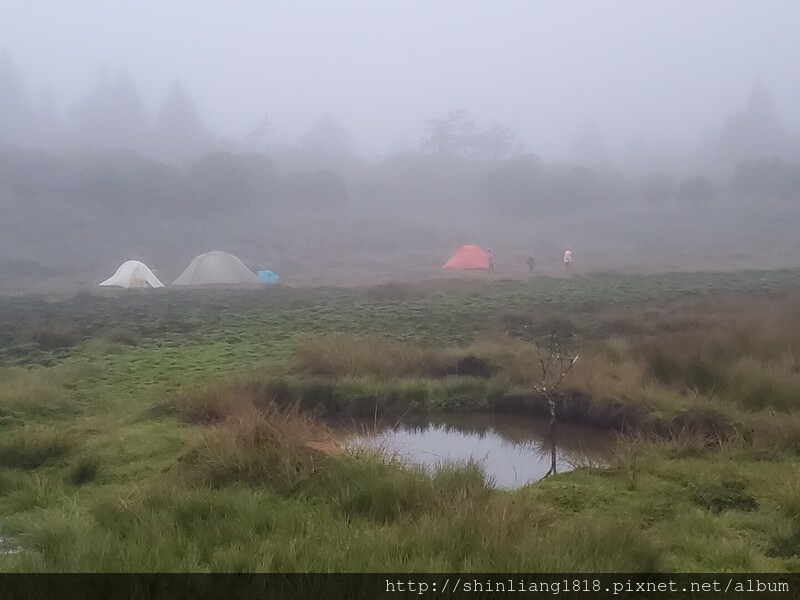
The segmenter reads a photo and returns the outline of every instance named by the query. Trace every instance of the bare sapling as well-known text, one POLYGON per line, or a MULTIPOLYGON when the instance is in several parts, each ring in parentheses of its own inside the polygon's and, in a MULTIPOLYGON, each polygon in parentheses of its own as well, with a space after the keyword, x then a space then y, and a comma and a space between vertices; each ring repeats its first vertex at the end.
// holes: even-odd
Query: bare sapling
POLYGON ((545 474, 544 478, 556 473, 556 454, 555 439, 556 417, 556 396, 560 387, 579 358, 579 354, 573 354, 564 349, 554 330, 544 342, 536 344, 537 353, 540 369, 540 383, 534 383, 534 389, 547 401, 550 415, 551 465, 550 470, 545 474))

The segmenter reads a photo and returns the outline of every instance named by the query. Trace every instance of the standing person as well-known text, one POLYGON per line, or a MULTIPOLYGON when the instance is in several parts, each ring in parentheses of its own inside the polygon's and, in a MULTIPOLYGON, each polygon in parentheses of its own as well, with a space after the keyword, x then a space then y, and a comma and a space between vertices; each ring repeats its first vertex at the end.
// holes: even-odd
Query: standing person
POLYGON ((488 268, 489 272, 493 272, 495 271, 494 262, 494 257, 493 252, 491 247, 490 246, 487 250, 488 262, 488 268))
POLYGON ((571 250, 567 249, 565 252, 563 260, 565 265, 565 268, 568 272, 569 268, 569 267, 573 260, 572 254, 571 250))
POLYGON ((533 256, 532 254, 528 257, 527 261, 527 265, 529 270, 529 274, 533 272, 535 265, 535 261, 533 256))

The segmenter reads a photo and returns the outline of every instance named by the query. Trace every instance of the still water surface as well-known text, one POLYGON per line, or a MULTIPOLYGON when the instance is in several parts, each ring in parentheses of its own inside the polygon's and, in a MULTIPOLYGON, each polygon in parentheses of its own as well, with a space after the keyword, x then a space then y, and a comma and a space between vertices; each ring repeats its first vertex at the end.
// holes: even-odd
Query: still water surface
POLYGON ((337 428, 349 435, 351 446, 373 448, 395 455, 405 462, 419 464, 431 470, 444 463, 475 461, 482 466, 487 477, 496 488, 517 488, 543 477, 551 467, 554 453, 557 472, 565 472, 581 465, 603 465, 608 459, 614 439, 610 434, 585 427, 573 425, 558 425, 553 440, 548 422, 542 419, 521 415, 483 414, 462 414, 428 417, 407 415, 398 419, 383 419, 340 423, 337 428))

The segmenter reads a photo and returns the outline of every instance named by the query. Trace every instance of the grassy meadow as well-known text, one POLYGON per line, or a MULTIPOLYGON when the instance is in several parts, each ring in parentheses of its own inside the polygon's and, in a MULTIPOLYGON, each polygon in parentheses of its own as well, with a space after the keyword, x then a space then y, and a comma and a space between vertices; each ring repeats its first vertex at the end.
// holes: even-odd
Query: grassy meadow
POLYGON ((611 274, 523 281, 448 280, 354 288, 290 288, 166 290, 82 293, 72 297, 17 296, 0 298, 0 571, 392 571, 797 572, 800 563, 800 270, 635 276, 611 274), (547 404, 537 393, 537 342, 552 332, 581 356, 557 396, 558 418, 618 432, 610 467, 582 467, 512 491, 493 490, 478 464, 452 465, 432 475, 360 449, 346 452, 326 416, 446 411, 547 413, 547 404))

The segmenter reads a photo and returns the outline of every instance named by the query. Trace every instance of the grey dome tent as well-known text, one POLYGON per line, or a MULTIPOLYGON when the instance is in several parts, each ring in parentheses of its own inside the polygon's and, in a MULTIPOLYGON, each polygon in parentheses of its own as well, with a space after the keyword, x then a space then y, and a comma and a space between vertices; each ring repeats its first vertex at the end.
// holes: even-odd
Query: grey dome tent
POLYGON ((195 257, 179 277, 174 281, 173 285, 245 284, 252 283, 258 283, 258 278, 240 259, 233 255, 219 251, 213 251, 195 257))

